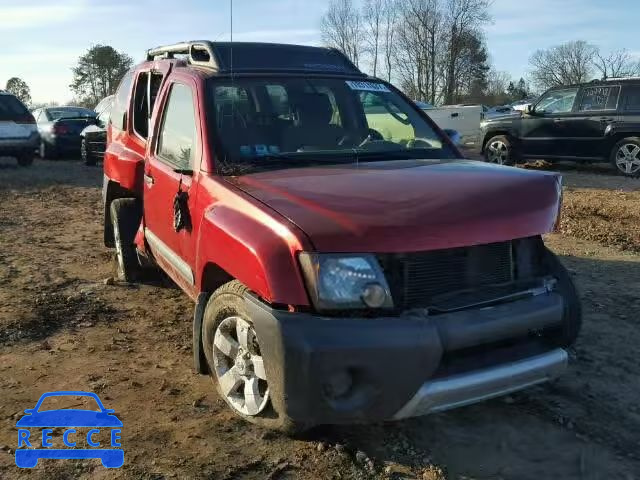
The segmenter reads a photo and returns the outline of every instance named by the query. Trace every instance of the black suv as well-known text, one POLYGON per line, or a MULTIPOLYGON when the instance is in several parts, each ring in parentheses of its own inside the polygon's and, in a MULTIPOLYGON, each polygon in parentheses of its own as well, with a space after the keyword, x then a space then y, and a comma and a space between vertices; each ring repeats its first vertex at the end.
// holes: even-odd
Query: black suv
POLYGON ((524 112, 492 118, 481 123, 482 151, 487 162, 512 165, 519 159, 530 159, 592 161, 609 161, 625 176, 640 176, 640 78, 599 80, 584 84, 559 87, 547 91, 524 112))

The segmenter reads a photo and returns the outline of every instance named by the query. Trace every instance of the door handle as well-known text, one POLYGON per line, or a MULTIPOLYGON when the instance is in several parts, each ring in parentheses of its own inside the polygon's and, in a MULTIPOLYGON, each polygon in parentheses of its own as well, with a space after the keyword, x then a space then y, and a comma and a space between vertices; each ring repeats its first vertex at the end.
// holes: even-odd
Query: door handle
POLYGON ((148 173, 144 173, 144 181, 148 186, 152 186, 154 183, 154 178, 148 173))
POLYGON ((608 117, 601 117, 600 120, 603 123, 610 123, 614 121, 614 118, 608 117))
POLYGON ((459 113, 451 113, 451 117, 453 118, 457 118, 459 115, 459 113))

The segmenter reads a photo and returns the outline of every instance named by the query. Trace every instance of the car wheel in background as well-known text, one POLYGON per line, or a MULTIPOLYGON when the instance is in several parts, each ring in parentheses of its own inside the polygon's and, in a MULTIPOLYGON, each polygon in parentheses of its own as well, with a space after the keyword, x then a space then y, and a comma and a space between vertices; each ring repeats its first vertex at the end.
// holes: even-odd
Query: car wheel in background
POLYGON ((305 429, 304 425, 293 421, 275 410, 273 404, 259 340, 245 306, 244 294, 249 290, 241 283, 235 280, 223 285, 212 294, 206 305, 202 325, 202 342, 211 377, 220 396, 237 415, 252 423, 268 428, 294 433, 305 429))
POLYGON ((116 270, 118 279, 127 282, 131 282, 136 279, 140 269, 134 243, 134 239, 142 217, 142 207, 138 200, 131 198, 121 198, 113 201, 110 206, 110 213, 113 231, 114 240, 114 244, 116 251, 116 270))
POLYGON ((52 159, 50 160, 57 158, 57 153, 54 148, 48 145, 45 141, 41 141, 39 149, 39 155, 41 159, 52 159))
POLYGON ((26 167, 31 166, 34 160, 34 155, 32 152, 24 153, 17 157, 17 161, 18 165, 22 167, 26 167))
POLYGON ((508 137, 503 135, 499 135, 493 137, 488 140, 485 146, 484 151, 485 160, 490 163, 494 163, 502 165, 507 165, 511 166, 515 164, 515 157, 512 143, 508 137))
POLYGON ((87 143, 85 138, 83 138, 81 142, 80 151, 82 160, 86 166, 95 166, 96 162, 95 158, 88 149, 87 143))
POLYGON ((627 137, 616 143, 611 154, 611 162, 616 168, 618 172, 626 176, 633 177, 640 177, 640 137, 627 137))

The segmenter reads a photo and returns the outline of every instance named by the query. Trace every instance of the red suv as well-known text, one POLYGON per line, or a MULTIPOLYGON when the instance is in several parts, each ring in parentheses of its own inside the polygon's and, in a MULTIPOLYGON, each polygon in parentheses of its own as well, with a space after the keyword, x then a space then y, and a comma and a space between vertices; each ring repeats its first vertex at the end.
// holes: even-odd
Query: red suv
POLYGON ((561 205, 561 176, 464 160, 447 136, 418 108, 391 84, 363 74, 337 50, 290 45, 196 41, 149 50, 146 61, 127 72, 118 90, 112 112, 104 166, 105 244, 116 249, 120 279, 132 281, 143 265, 156 264, 194 300, 193 347, 196 370, 210 374, 221 396, 238 415, 263 426, 288 430, 319 424, 379 421, 404 418, 461 406, 549 380, 565 370, 568 358, 565 348, 574 342, 581 324, 580 304, 569 275, 540 237, 555 228, 561 205))

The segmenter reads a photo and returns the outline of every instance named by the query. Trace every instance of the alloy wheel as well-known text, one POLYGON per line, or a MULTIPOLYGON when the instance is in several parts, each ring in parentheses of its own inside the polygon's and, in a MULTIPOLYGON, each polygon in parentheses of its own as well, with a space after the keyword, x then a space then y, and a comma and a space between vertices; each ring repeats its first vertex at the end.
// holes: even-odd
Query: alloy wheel
POLYGON ((269 400, 269 390, 263 361, 254 328, 250 323, 238 316, 232 316, 221 321, 216 330, 213 343, 213 359, 216 377, 222 393, 232 408, 242 415, 255 416, 264 410, 269 400))
POLYGON ((632 175, 640 172, 640 146, 632 143, 627 143, 619 147, 616 153, 615 162, 618 169, 626 175, 632 175))
POLYGON ((494 163, 502 165, 508 164, 509 156, 509 150, 506 144, 500 140, 496 140, 491 142, 487 148, 487 158, 490 163, 494 163))

